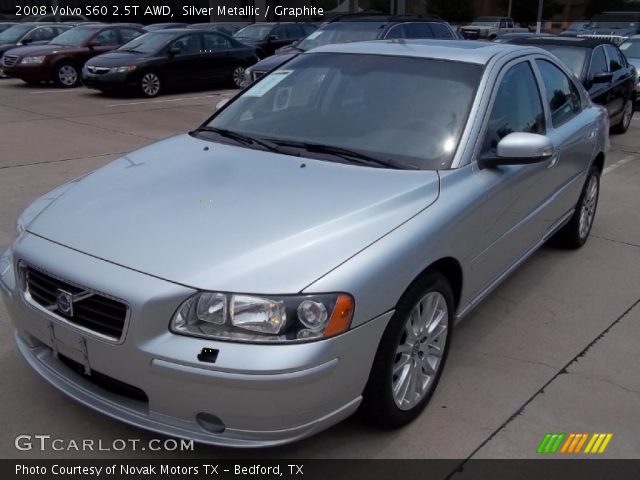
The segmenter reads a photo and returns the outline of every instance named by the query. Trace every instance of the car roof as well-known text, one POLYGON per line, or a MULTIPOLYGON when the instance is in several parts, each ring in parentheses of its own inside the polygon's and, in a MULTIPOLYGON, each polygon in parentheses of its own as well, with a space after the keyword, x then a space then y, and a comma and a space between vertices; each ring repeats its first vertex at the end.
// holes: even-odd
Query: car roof
POLYGON ((516 40, 512 43, 519 45, 547 45, 570 46, 589 48, 594 48, 599 45, 606 44, 613 44, 610 40, 590 37, 571 37, 555 36, 553 37, 530 37, 516 40))
POLYGON ((347 22, 369 22, 388 23, 393 22, 397 23, 410 22, 432 22, 445 23, 447 22, 437 15, 396 15, 380 14, 362 13, 360 14, 349 14, 340 16, 332 19, 328 23, 347 22))
MULTIPOLYGON (((405 56, 458 61, 483 65, 487 64, 496 55, 519 51, 525 52, 529 49, 511 44, 505 44, 466 40, 378 40, 336 44, 332 44, 312 49, 311 53, 348 53, 405 56)), ((531 53, 539 50, 531 49, 531 53)))

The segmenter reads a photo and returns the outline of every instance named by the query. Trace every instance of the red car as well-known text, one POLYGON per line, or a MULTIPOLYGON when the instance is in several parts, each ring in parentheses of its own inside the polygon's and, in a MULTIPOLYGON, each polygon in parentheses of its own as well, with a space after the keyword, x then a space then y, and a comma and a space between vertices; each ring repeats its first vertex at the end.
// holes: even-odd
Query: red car
POLYGON ((86 61, 95 56, 112 50, 146 32, 140 28, 127 24, 88 24, 75 27, 59 35, 46 45, 28 46, 11 49, 2 57, 2 69, 6 75, 22 79, 27 83, 34 84, 53 81, 57 85, 64 88, 77 87, 81 82, 81 74, 82 68, 86 61))

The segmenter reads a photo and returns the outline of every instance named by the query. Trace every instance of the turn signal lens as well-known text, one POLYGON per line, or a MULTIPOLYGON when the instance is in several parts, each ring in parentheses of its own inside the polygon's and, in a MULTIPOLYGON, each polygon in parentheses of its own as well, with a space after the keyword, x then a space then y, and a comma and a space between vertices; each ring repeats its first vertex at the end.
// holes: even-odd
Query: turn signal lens
POLYGON ((328 324, 324 332, 324 336, 327 337, 335 336, 348 330, 352 320, 354 312, 354 302, 351 296, 344 294, 339 294, 334 309, 328 324))

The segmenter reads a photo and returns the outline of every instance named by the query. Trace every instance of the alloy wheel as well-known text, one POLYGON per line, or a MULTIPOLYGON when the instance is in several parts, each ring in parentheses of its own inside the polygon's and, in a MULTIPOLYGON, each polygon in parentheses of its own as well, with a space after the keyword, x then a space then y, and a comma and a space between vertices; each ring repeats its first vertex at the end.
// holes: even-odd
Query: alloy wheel
POLYGON ((78 73, 74 66, 68 65, 62 65, 58 70, 58 78, 61 84, 68 87, 73 86, 78 82, 78 73))
POLYGON ((149 72, 144 74, 141 80, 141 88, 143 92, 146 96, 152 97, 158 95, 160 88, 160 79, 155 73, 149 72))
POLYGON ((241 66, 238 66, 234 68, 233 73, 233 82, 236 87, 240 88, 244 85, 245 77, 245 68, 241 66))
POLYGON ((401 410, 409 410, 418 404, 430 390, 441 367, 446 344, 448 337, 448 309, 446 299, 440 292, 434 291, 427 293, 414 307, 405 322, 403 332, 396 350, 392 376, 392 392, 396 406, 401 410))
POLYGON ((623 121, 623 129, 625 130, 629 128, 633 115, 633 102, 630 98, 626 103, 625 106, 622 123, 623 121))
POLYGON ((580 209, 579 228, 579 233, 581 240, 587 237, 591 229, 595 215, 597 205, 599 185, 598 179, 596 175, 592 175, 585 191, 580 209))

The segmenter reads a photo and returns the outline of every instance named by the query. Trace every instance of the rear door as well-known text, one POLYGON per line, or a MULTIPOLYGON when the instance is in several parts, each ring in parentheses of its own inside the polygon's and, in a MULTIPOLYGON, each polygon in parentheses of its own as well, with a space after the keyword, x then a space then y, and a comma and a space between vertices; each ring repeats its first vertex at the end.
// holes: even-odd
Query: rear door
POLYGON ((202 55, 203 48, 202 41, 202 35, 199 31, 180 36, 168 45, 166 51, 167 59, 163 64, 162 74, 167 84, 173 86, 178 86, 194 84, 206 82, 204 71, 205 70, 202 55), (168 53, 171 48, 176 48, 177 53, 168 53))
POLYGON ((613 108, 611 96, 612 94, 612 82, 602 83, 597 83, 593 81, 597 74, 609 73, 609 66, 607 57, 604 49, 604 45, 599 45, 592 51, 590 63, 587 75, 587 84, 589 95, 594 102, 605 107, 608 111, 610 118, 613 113, 613 108))
POLYGON ((236 62, 234 47, 231 41, 226 37, 220 34, 212 32, 203 33, 204 44, 203 55, 203 77, 208 81, 216 81, 230 79, 232 74, 232 70, 236 62))

